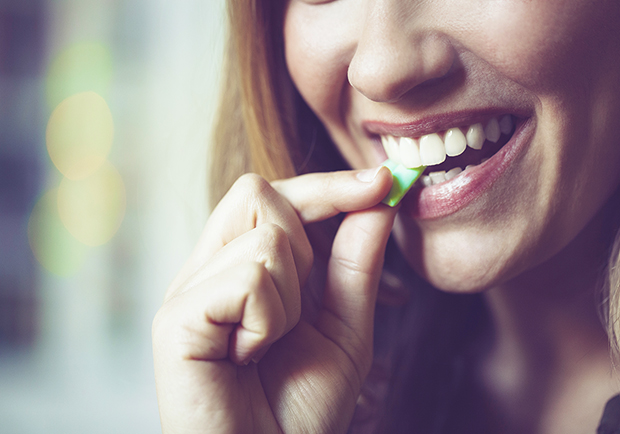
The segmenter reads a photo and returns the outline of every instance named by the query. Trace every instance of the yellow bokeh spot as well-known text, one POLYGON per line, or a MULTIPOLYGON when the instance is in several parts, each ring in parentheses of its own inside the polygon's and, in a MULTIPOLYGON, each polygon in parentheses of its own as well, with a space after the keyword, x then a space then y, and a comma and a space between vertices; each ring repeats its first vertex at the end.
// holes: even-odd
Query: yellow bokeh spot
POLYGON ((57 190, 51 190, 44 194, 37 202, 30 216, 28 224, 28 232, 29 242, 34 255, 43 267, 54 274, 65 277, 75 274, 82 267, 88 248, 73 237, 67 230, 61 222, 57 207, 57 190))
POLYGON ((72 180, 82 179, 92 174, 104 164, 112 146, 114 134, 114 128, 112 115, 106 101, 100 96, 93 92, 84 92, 70 97, 61 102, 51 115, 47 126, 46 137, 47 149, 53 163, 64 176, 72 180))
POLYGON ((87 43, 80 43, 70 46, 59 53, 51 63, 48 70, 46 84, 47 98, 50 109, 54 108, 66 98, 77 93, 88 91, 93 91, 105 97, 111 83, 113 71, 113 62, 110 49, 102 43, 91 42, 87 43))
POLYGON ((119 228, 124 216, 126 207, 126 194, 124 184, 120 174, 110 163, 106 162, 101 168, 89 177, 79 180, 73 180, 66 178, 62 180, 58 190, 58 209, 61 220, 69 232, 79 241, 89 246, 96 246, 104 244, 112 238, 119 228))

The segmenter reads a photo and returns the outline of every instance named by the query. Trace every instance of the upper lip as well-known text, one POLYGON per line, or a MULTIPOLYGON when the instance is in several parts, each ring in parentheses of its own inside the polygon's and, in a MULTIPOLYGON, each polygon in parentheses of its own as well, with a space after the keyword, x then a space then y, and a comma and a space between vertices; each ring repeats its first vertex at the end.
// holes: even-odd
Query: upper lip
POLYGON ((447 130, 454 127, 468 126, 480 122, 485 122, 493 117, 508 114, 512 115, 518 118, 530 117, 530 112, 523 109, 517 109, 513 108, 498 108, 479 110, 472 110, 447 113, 441 113, 423 117, 404 123, 394 123, 377 120, 366 120, 362 122, 362 126, 368 135, 391 135, 399 137, 409 137, 414 138, 429 134, 447 130))

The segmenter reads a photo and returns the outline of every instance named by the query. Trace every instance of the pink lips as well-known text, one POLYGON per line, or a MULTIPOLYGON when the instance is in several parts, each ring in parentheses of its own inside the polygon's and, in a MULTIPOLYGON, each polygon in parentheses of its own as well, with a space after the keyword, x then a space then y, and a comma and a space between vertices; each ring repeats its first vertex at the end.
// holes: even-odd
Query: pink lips
POLYGON ((530 116, 531 111, 524 108, 498 108, 470 111, 437 114, 412 123, 400 124, 394 124, 377 121, 366 121, 362 123, 365 130, 371 135, 377 135, 388 134, 396 136, 417 137, 424 135, 446 130, 453 127, 471 125, 480 122, 485 122, 493 117, 497 117, 504 114, 511 114, 520 119, 526 119, 530 116))
POLYGON ((412 189, 403 200, 403 207, 401 211, 418 220, 427 220, 441 218, 455 213, 473 202, 492 186, 507 170, 514 163, 523 155, 531 140, 535 129, 535 122, 530 118, 517 123, 515 131, 510 141, 486 162, 468 170, 452 180, 448 182, 429 187, 412 189))

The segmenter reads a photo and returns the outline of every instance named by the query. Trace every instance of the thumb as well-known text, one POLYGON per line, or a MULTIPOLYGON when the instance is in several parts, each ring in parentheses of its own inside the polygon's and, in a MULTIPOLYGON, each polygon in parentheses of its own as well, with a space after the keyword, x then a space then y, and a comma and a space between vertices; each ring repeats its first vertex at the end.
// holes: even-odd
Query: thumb
POLYGON ((365 378, 372 359, 372 347, 374 312, 378 286, 383 266, 386 246, 393 224, 397 209, 380 204, 372 208, 348 214, 343 221, 336 235, 328 265, 326 285, 322 310, 317 321, 317 328, 346 352, 355 365, 361 381, 365 378))

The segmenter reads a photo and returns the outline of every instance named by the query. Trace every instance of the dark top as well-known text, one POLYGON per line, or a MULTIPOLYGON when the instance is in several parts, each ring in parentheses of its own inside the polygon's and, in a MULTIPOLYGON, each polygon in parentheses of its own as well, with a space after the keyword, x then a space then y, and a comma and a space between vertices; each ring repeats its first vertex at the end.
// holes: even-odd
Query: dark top
POLYGON ((620 434, 620 395, 617 395, 608 401, 603 412, 603 415, 599 426, 597 430, 597 434, 620 434))

